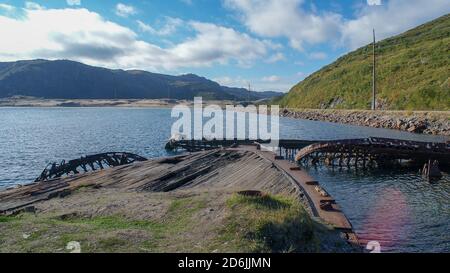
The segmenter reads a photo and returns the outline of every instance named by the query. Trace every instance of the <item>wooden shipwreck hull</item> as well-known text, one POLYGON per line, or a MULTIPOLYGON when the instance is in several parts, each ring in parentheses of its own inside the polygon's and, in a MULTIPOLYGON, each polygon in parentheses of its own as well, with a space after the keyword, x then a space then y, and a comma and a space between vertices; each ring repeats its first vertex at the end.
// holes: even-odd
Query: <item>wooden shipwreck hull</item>
POLYGON ((48 165, 43 171, 39 177, 34 182, 45 181, 70 175, 75 174, 85 173, 99 169, 103 169, 106 167, 114 167, 129 164, 138 161, 146 161, 147 159, 141 156, 129 153, 123 152, 118 153, 114 152, 109 153, 105 153, 93 155, 85 156, 78 159, 71 160, 67 162, 63 161, 60 163, 52 163, 48 165))

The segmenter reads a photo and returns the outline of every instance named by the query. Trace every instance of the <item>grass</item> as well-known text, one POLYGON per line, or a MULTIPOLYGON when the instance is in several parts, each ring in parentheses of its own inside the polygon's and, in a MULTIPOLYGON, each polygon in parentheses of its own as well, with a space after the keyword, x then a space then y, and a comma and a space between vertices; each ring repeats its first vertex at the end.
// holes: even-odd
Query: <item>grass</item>
POLYGON ((191 217, 205 206, 203 199, 189 197, 173 200, 167 212, 166 216, 161 219, 138 220, 128 219, 123 215, 116 215, 86 218, 73 215, 63 217, 55 215, 44 215, 22 214, 18 216, 0 217, 0 252, 66 252, 65 247, 71 241, 80 242, 83 252, 159 252, 166 245, 171 243, 171 238, 184 232, 188 232, 195 223, 191 217), (24 234, 30 237, 24 238, 24 234))
MULTIPOLYGON (((450 56, 450 15, 446 15, 433 21, 402 34, 377 43, 377 83, 378 103, 383 109, 398 110, 450 110, 450 80, 449 76, 450 56)), ((372 46, 368 45, 346 55, 340 58, 335 62, 317 71, 292 88, 288 94, 275 101, 285 107, 294 108, 325 108, 348 109, 369 109, 371 101, 372 69, 372 46)))
POLYGON ((258 253, 275 252, 279 253, 292 252, 316 252, 321 251, 321 242, 320 238, 324 232, 330 232, 311 219, 308 214, 297 200, 280 196, 275 196, 267 195, 259 197, 243 196, 235 194, 227 201, 227 206, 229 213, 225 221, 224 227, 218 232, 219 236, 217 237, 216 246, 228 245, 224 249, 238 249, 243 252, 258 253))
POLYGON ((234 194, 220 197, 201 194, 193 196, 173 198, 164 215, 156 219, 130 219, 123 215, 116 215, 87 217, 73 214, 24 214, 8 217, 0 216, 0 252, 70 252, 65 247, 72 241, 80 242, 82 253, 102 252, 249 252, 253 253, 268 252, 300 252, 337 251, 344 248, 344 241, 340 239, 336 232, 312 220, 299 201, 289 197, 268 195, 253 197, 234 194), (212 210, 210 201, 216 205, 212 210))
POLYGON ((1 216, 0 217, 0 223, 7 223, 12 222, 16 220, 17 219, 13 217, 1 216))

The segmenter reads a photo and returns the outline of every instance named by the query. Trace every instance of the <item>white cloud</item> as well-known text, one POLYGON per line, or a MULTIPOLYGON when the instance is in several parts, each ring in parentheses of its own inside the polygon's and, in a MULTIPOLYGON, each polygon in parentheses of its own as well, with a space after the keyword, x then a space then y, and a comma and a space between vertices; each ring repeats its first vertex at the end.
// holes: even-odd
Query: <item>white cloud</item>
POLYGON ((67 4, 71 6, 80 5, 81 5, 81 0, 66 0, 67 4))
POLYGON ((185 60, 190 63, 198 65, 212 59, 222 64, 228 63, 229 59, 234 59, 239 65, 246 66, 250 65, 251 61, 259 58, 267 54, 268 50, 267 42, 255 39, 246 34, 238 32, 230 28, 219 26, 210 23, 192 22, 188 24, 198 33, 195 37, 189 39, 184 42, 177 45, 170 51, 179 57, 181 62, 185 60))
POLYGON ((165 24, 159 29, 158 30, 151 26, 139 20, 137 20, 138 25, 140 30, 154 35, 163 36, 167 36, 172 34, 175 33, 178 28, 183 25, 183 20, 179 19, 180 18, 165 17, 165 24))
POLYGON ((254 33, 267 37, 288 37, 291 47, 299 50, 303 50, 305 42, 312 44, 324 42, 338 33, 341 16, 334 13, 327 13, 320 15, 307 12, 301 8, 304 0, 225 0, 226 6, 238 12, 245 25, 254 33))
POLYGON ((122 3, 118 3, 116 6, 115 11, 116 15, 120 16, 121 17, 128 17, 128 16, 136 14, 136 10, 133 6, 129 5, 126 5, 122 3))
POLYGON ((236 86, 242 87, 249 83, 247 83, 243 80, 241 78, 235 79, 228 76, 224 76, 222 77, 218 77, 213 79, 213 80, 221 85, 225 86, 229 86, 238 87, 236 86))
POLYGON ((15 10, 15 7, 7 4, 0 3, 0 10, 3 10, 7 12, 11 12, 15 10))
POLYGON ((325 60, 327 58, 327 54, 323 52, 313 52, 309 54, 309 58, 313 60, 325 60))
POLYGON ((371 6, 376 5, 382 5, 382 1, 380 0, 367 0, 367 4, 371 6))
POLYGON ((186 22, 186 27, 191 28, 195 34, 184 41, 177 44, 162 47, 140 40, 135 32, 128 28, 102 18, 99 14, 90 11, 84 8, 76 9, 45 9, 41 10, 25 9, 23 18, 12 18, 0 15, 0 37, 9 37, 0 43, 0 61, 11 61, 22 59, 44 58, 49 59, 70 59, 93 65, 97 65, 115 68, 136 68, 152 70, 173 70, 184 67, 203 67, 215 64, 237 63, 244 66, 251 65, 253 61, 267 55, 270 51, 273 45, 263 40, 256 39, 232 29, 212 24, 196 22, 186 22))
POLYGON ((280 52, 278 52, 269 57, 266 61, 268 63, 274 63, 286 60, 286 58, 284 54, 280 52))
POLYGON ((44 7, 34 2, 30 2, 29 1, 25 2, 25 5, 26 9, 33 10, 40 10, 44 9, 44 7))
POLYGON ((294 84, 298 82, 298 77, 287 77, 279 78, 279 81, 274 79, 278 76, 270 76, 261 78, 254 79, 250 78, 245 78, 240 76, 234 77, 226 76, 222 76, 224 77, 219 77, 212 79, 222 85, 232 87, 247 88, 250 83, 252 91, 274 91, 285 92, 289 91, 294 84), (273 77, 273 79, 270 80, 271 77, 273 77))
POLYGON ((361 46, 370 43, 372 39, 372 34, 371 30, 375 27, 377 34, 377 39, 380 40, 400 33, 450 12, 450 6, 448 0, 396 0, 394 1, 389 1, 385 4, 381 6, 364 6, 359 12, 356 19, 346 21, 343 26, 341 32, 341 42, 353 49, 361 46))
POLYGON ((270 76, 267 76, 262 78, 263 83, 264 82, 268 82, 272 83, 281 81, 281 77, 274 75, 270 76))
POLYGON ((336 12, 320 12, 312 8, 306 9, 307 2, 303 0, 224 0, 226 7, 237 12, 240 19, 250 31, 261 36, 274 38, 283 37, 288 39, 291 47, 301 51, 307 46, 325 43, 330 43, 335 46, 344 46, 352 49, 367 44, 371 42, 371 29, 375 27, 380 39, 395 35, 421 24, 450 12, 450 6, 447 0, 401 0, 389 1, 380 6, 381 0, 370 0, 370 5, 362 5, 358 6, 353 19, 349 19, 336 12))
POLYGON ((135 21, 137 22, 140 30, 144 32, 148 32, 153 34, 157 32, 153 27, 147 24, 146 24, 140 20, 135 21))
POLYGON ((237 76, 233 77, 227 76, 217 77, 212 79, 222 85, 232 87, 247 88, 250 83, 252 91, 270 91, 287 92, 300 80, 304 78, 308 74, 304 73, 303 74, 285 75, 282 77, 275 75, 259 78, 248 78, 241 76, 237 76))

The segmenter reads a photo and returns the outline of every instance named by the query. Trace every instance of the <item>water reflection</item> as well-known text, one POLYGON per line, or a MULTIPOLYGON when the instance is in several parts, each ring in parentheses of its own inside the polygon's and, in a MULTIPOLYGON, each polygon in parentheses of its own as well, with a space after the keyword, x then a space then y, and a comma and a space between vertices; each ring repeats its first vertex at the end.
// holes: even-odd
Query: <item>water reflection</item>
POLYGON ((343 210, 353 225, 356 232, 363 243, 374 240, 380 241, 382 251, 393 252, 450 252, 450 237, 449 233, 450 227, 450 181, 448 173, 444 173, 444 177, 436 182, 430 183, 416 172, 409 170, 369 170, 363 171, 331 169, 325 167, 313 168, 308 166, 308 172, 319 181, 333 196, 341 206, 343 210))

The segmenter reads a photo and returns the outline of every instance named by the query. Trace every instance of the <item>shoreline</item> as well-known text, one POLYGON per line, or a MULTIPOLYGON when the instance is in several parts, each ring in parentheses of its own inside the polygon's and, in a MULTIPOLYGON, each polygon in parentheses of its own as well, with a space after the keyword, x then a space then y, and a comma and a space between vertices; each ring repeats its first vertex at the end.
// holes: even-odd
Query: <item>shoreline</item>
MULTIPOLYGON (((376 111, 362 110, 309 109, 302 109, 282 108, 280 111, 280 117, 309 120, 314 121, 322 121, 335 123, 369 127, 399 130, 414 133, 445 136, 450 136, 450 111, 396 111, 380 110, 376 111)), ((13 107, 22 107, 51 108, 59 107, 68 108, 87 107, 85 108, 104 107, 131 108, 169 108, 178 105, 182 105, 193 106, 193 101, 186 100, 164 99, 43 99, 26 97, 0 98, 0 108, 13 107)), ((204 101, 204 105, 208 105, 215 104, 223 107, 227 105, 235 105, 241 103, 232 101, 217 101, 204 101)))
MULTIPOLYGON (((58 107, 69 108, 111 107, 124 108, 168 108, 180 105, 194 106, 194 102, 190 100, 178 99, 45 99, 25 97, 14 98, 0 98, 0 108, 13 107, 25 107, 48 108, 54 108, 58 107)), ((207 105, 215 104, 224 107, 225 105, 236 104, 236 102, 225 100, 221 101, 217 100, 208 100, 203 103, 207 105)))
POLYGON ((179 104, 188 104, 188 101, 181 100, 159 99, 49 99, 27 98, 7 98, 3 99, 0 99, 0 107, 26 107, 47 108, 62 107, 66 108, 89 107, 141 107, 146 108, 169 107, 179 104))
POLYGON ((391 129, 421 134, 446 136, 450 136, 450 111, 389 111, 381 110, 377 111, 359 110, 307 109, 289 109, 285 108, 280 110, 280 116, 289 118, 300 119, 315 121, 322 121, 335 123, 386 129, 391 129))

